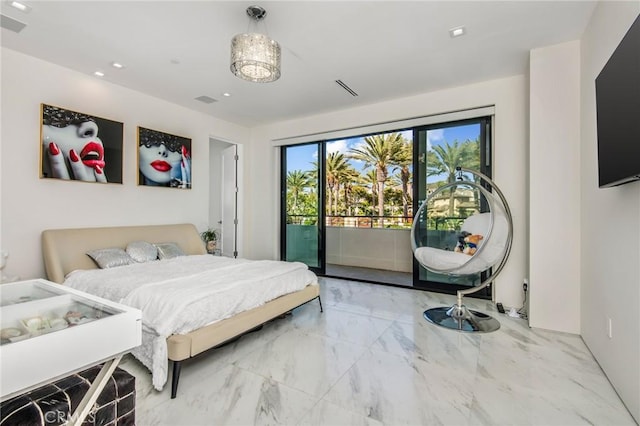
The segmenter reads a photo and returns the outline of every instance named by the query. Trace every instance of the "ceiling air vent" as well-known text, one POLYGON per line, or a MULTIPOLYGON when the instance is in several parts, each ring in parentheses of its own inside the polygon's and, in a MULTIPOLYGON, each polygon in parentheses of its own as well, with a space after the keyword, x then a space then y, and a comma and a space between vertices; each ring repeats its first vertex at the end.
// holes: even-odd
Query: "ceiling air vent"
POLYGON ((336 83, 346 91, 350 94, 355 97, 359 95, 346 84, 341 80, 337 79, 339 80, 335 80, 336 83))
POLYGON ((21 22, 2 14, 0 20, 0 27, 18 33, 26 27, 26 24, 21 22))
POLYGON ((210 104, 216 102, 217 102, 217 100, 208 96, 204 95, 202 96, 196 97, 195 100, 197 100, 206 104, 210 104))

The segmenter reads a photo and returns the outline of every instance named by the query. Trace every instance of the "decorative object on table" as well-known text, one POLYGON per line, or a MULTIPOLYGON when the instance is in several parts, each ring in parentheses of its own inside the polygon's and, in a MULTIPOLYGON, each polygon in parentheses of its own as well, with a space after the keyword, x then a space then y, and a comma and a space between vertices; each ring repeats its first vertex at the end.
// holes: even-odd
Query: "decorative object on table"
POLYGON ((68 311, 65 315, 64 319, 71 325, 78 325, 90 322, 96 319, 89 316, 79 311, 68 311))
POLYGON ((123 123, 41 103, 40 172, 40 178, 49 178, 104 183, 122 183, 123 157, 123 123))
POLYGON ((138 127, 137 135, 138 141, 138 185, 190 189, 192 183, 191 176, 191 139, 141 127, 138 127))
POLYGON ((209 228, 207 230, 202 232, 200 235, 202 239, 206 245, 206 249, 209 254, 214 254, 216 250, 217 246, 218 233, 217 229, 209 228))
MULTIPOLYGON (((64 329, 70 325, 66 318, 54 317, 50 318, 45 316, 37 316, 24 319, 21 322, 26 331, 32 336, 36 336, 64 329)), ((21 336, 12 336, 16 338, 21 336)), ((16 340, 12 339, 10 340, 14 341, 16 340)))
POLYGON ((26 339, 30 336, 27 332, 18 328, 8 327, 9 328, 4 328, 0 330, 0 343, 2 345, 26 339))
MULTIPOLYGON (((235 35, 231 42, 231 63, 230 68, 232 73, 236 76, 242 79, 253 82, 272 82, 277 80, 280 76, 281 51, 280 46, 276 41, 271 39, 266 35, 254 32, 250 33, 248 32, 235 35)), ((251 19, 250 23, 255 22, 257 28, 257 23, 264 19, 267 13, 265 9, 259 6, 252 5, 246 9, 246 13, 251 19)))

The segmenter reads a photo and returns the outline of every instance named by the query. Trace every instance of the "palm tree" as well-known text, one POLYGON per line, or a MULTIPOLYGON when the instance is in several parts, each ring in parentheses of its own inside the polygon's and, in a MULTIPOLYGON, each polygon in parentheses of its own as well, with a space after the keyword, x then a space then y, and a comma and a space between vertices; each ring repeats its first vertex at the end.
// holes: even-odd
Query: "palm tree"
MULTIPOLYGON (((461 144, 457 139, 452 144, 446 143, 442 145, 436 145, 432 148, 434 155, 428 157, 429 162, 427 166, 428 174, 432 175, 447 174, 447 183, 454 183, 456 180, 456 168, 460 166, 472 168, 478 164, 476 147, 476 143, 479 148, 479 141, 467 141, 461 144)), ((449 211, 449 215, 453 217, 454 209, 454 198, 455 186, 450 190, 449 211)))
POLYGON ((375 206, 378 199, 377 176, 376 169, 369 169, 363 177, 364 184, 370 185, 371 191, 370 189, 371 197, 371 215, 373 215, 375 211, 375 206))
POLYGON ((358 183, 361 179, 361 175, 350 165, 339 175, 339 181, 342 185, 344 198, 344 211, 347 216, 351 216, 351 198, 350 198, 352 191, 354 183, 358 183))
POLYGON ((351 148, 349 152, 349 157, 361 161, 365 162, 365 168, 374 167, 376 172, 376 179, 378 198, 378 216, 384 216, 384 187, 388 174, 388 167, 393 164, 391 160, 398 155, 397 153, 401 146, 399 142, 402 138, 401 133, 389 133, 387 134, 381 134, 370 136, 364 138, 364 145, 358 148, 351 148))
POLYGON ((480 160, 481 162, 480 147, 480 140, 478 136, 475 140, 466 140, 463 145, 465 146, 466 153, 466 157, 463 164, 460 165, 468 169, 480 171, 481 167, 480 160))
POLYGON ((288 194, 290 194, 292 199, 290 214, 298 214, 298 201, 301 193, 307 188, 311 186, 312 182, 309 177, 307 172, 300 170, 294 170, 289 172, 288 172, 286 180, 287 190, 288 194))
POLYGON ((408 217, 410 197, 408 191, 408 184, 411 178, 411 171, 410 166, 412 165, 413 157, 413 151, 412 142, 407 140, 403 136, 397 141, 400 145, 396 155, 392 160, 392 165, 394 166, 394 170, 399 170, 399 175, 401 182, 403 198, 402 200, 403 210, 403 216, 408 217))
POLYGON ((327 212, 331 215, 333 209, 334 193, 336 205, 338 200, 336 189, 339 189, 340 179, 345 170, 349 167, 349 164, 343 153, 338 152, 332 152, 327 155, 325 167, 326 175, 326 181, 328 189, 327 194, 327 212))
POLYGON ((365 211, 367 207, 371 202, 371 194, 368 188, 359 184, 357 184, 350 189, 350 192, 352 203, 355 207, 355 211, 354 212, 355 216, 359 216, 365 211))

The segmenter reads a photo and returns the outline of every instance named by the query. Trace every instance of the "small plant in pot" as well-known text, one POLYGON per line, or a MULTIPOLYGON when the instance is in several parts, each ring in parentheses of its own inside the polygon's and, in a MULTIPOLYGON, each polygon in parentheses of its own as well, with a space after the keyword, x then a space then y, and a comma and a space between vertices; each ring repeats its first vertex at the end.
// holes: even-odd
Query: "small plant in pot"
POLYGON ((200 234, 201 238, 205 243, 207 252, 211 254, 215 253, 217 243, 218 233, 216 229, 209 228, 200 234))

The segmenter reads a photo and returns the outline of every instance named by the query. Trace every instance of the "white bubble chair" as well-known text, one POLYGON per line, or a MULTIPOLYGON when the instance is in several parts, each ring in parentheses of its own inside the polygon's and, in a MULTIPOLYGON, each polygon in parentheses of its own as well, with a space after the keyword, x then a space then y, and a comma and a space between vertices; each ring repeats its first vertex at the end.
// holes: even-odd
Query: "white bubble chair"
POLYGON ((469 288, 457 291, 457 303, 452 306, 432 308, 425 311, 423 316, 431 323, 451 329, 470 332, 491 332, 500 328, 500 323, 494 318, 484 313, 469 309, 461 302, 464 296, 480 291, 493 282, 505 265, 511 249, 513 233, 512 216, 507 202, 503 194, 491 179, 479 172, 457 167, 457 181, 438 188, 425 199, 414 217, 411 234, 411 244, 415 258, 426 270, 451 277, 480 276, 480 283, 469 288), (457 224, 448 231, 449 238, 441 238, 443 231, 434 231, 432 225, 437 217, 448 213, 447 222, 457 224), (463 238, 469 235, 477 235, 482 237, 476 245, 464 243, 463 238), (456 207, 457 216, 451 217, 451 210, 443 214, 443 210, 449 209, 453 202, 456 207))

